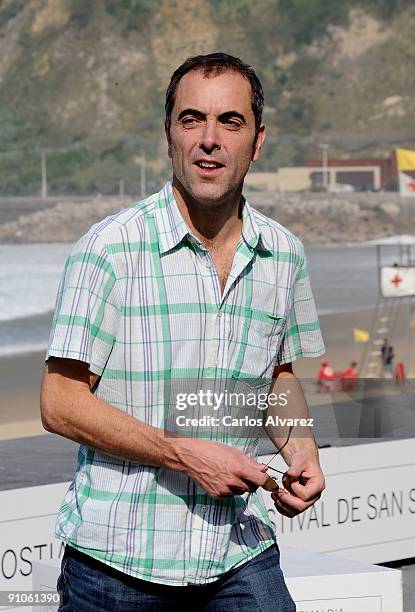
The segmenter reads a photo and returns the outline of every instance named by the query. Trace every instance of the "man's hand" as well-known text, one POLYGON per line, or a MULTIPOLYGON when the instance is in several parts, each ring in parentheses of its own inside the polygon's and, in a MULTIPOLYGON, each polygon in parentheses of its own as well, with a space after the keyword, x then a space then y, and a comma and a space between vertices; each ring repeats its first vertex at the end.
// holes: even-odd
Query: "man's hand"
MULTIPOLYGON (((277 448, 281 450, 281 455, 289 467, 287 473, 290 478, 290 484, 271 495, 277 510, 283 515, 291 518, 301 513, 315 503, 320 497, 325 487, 324 476, 320 467, 318 457, 318 450, 311 428, 300 426, 291 432, 285 427, 285 431, 278 427, 265 429, 277 448)), ((292 364, 288 363, 275 368, 273 374, 274 379, 272 391, 278 393, 290 390, 290 401, 285 408, 279 405, 268 410, 267 414, 275 413, 281 417, 299 419, 309 419, 309 414, 307 404, 300 382, 292 371, 292 364)))
POLYGON ((263 466, 237 449, 222 443, 189 438, 176 441, 176 450, 180 463, 180 467, 172 465, 173 469, 178 469, 185 472, 205 490, 211 496, 217 498, 224 498, 242 494, 246 492, 253 492, 267 481, 268 477, 263 471, 263 466))
POLYGON ((281 489, 271 495, 277 509, 282 515, 292 518, 301 513, 312 505, 320 498, 321 494, 325 487, 325 480, 316 455, 305 451, 298 451, 292 455, 292 459, 290 467, 287 472, 291 479, 290 487, 291 492, 285 489, 281 489))

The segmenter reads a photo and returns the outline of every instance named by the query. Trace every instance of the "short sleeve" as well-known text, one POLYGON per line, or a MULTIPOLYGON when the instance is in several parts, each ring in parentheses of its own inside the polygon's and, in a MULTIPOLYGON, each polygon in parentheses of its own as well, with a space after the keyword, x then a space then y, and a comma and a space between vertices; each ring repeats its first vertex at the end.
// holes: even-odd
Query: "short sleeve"
POLYGON ((66 262, 58 291, 49 342, 45 360, 52 356, 75 359, 88 363, 91 371, 99 375, 103 372, 115 341, 117 327, 120 316, 120 303, 117 292, 116 277, 103 240, 98 234, 90 233, 82 237, 73 248, 66 262))
POLYGON ((304 357, 318 357, 325 353, 325 349, 311 287, 306 259, 302 245, 301 246, 302 252, 299 261, 299 265, 291 291, 291 305, 282 339, 276 360, 275 365, 280 365, 291 362, 304 357))

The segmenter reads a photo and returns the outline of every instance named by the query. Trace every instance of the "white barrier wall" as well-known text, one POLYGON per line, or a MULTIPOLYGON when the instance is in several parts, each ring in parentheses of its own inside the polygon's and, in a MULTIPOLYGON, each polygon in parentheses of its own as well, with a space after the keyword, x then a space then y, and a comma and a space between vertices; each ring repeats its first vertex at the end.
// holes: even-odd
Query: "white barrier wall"
MULTIPOLYGON (((408 439, 341 447, 326 448, 320 451, 321 465, 326 477, 326 489, 318 502, 305 512, 292 519, 285 518, 276 511, 269 493, 262 490, 258 491, 268 508, 281 544, 306 550, 331 553, 350 559, 378 563, 414 557, 415 547, 415 439, 408 439)), ((283 461, 278 456, 271 465, 281 470, 287 469, 283 461)), ((259 462, 267 463, 272 455, 260 457, 259 462)))
MULTIPOLYGON (((361 561, 382 562, 413 557, 415 548, 415 440, 399 440, 364 445, 322 449, 321 462, 327 478, 327 488, 320 502, 292 521, 276 513, 269 493, 262 493, 265 502, 269 507, 281 545, 317 552, 330 552, 340 556, 361 561)), ((0 491, 0 590, 31 590, 33 563, 62 557, 63 544, 54 537, 56 513, 70 482, 54 484, 4 491, 0 491)), ((275 466, 284 469, 282 461, 275 460, 275 466)))
POLYGON ((403 607, 402 596, 401 571, 343 559, 320 553, 314 553, 286 547, 281 547, 281 564, 288 587, 297 607, 297 612, 402 612, 403 607))
MULTIPOLYGON (((297 612, 402 612, 401 571, 389 569, 337 558, 317 553, 312 553, 284 547, 281 550, 281 564, 289 590, 297 606, 297 612)), ((59 563, 55 561, 35 562, 33 568, 33 591, 54 590, 59 572, 59 563)), ((46 607, 33 609, 42 612, 50 612, 58 608, 46 607)))
POLYGON ((0 491, 0 591, 11 590, 31 590, 33 562, 49 559, 57 559, 61 557, 64 544, 57 540, 54 536, 54 530, 57 511, 70 482, 61 483, 3 491, 0 491))

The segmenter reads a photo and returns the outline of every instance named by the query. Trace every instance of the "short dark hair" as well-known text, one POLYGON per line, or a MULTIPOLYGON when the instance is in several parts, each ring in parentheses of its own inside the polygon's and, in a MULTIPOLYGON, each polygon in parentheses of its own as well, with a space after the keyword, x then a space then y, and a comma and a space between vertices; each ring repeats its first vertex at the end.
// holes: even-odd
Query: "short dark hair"
POLYGON ((212 54, 194 56, 189 58, 176 69, 172 76, 166 92, 165 107, 165 124, 168 137, 170 133, 172 111, 174 106, 176 90, 181 79, 186 73, 195 70, 203 71, 203 77, 208 77, 212 74, 216 76, 228 71, 233 71, 238 72, 249 81, 251 88, 251 100, 252 108, 255 118, 255 143, 257 138, 262 121, 264 102, 263 88, 253 68, 238 58, 224 53, 210 53, 212 54))

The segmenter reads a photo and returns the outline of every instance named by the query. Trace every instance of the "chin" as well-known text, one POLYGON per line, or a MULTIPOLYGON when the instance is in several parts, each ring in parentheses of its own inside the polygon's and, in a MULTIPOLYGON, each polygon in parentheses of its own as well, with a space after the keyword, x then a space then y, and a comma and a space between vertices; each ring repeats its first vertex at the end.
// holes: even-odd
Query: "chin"
POLYGON ((226 195, 222 191, 198 190, 191 195, 197 202, 204 203, 212 205, 220 203, 226 195))
POLYGON ((210 185, 206 184, 204 185, 190 186, 189 193, 193 199, 201 203, 204 203, 212 205, 221 203, 221 202, 229 197, 235 190, 230 188, 224 190, 224 187, 219 185, 210 185))

